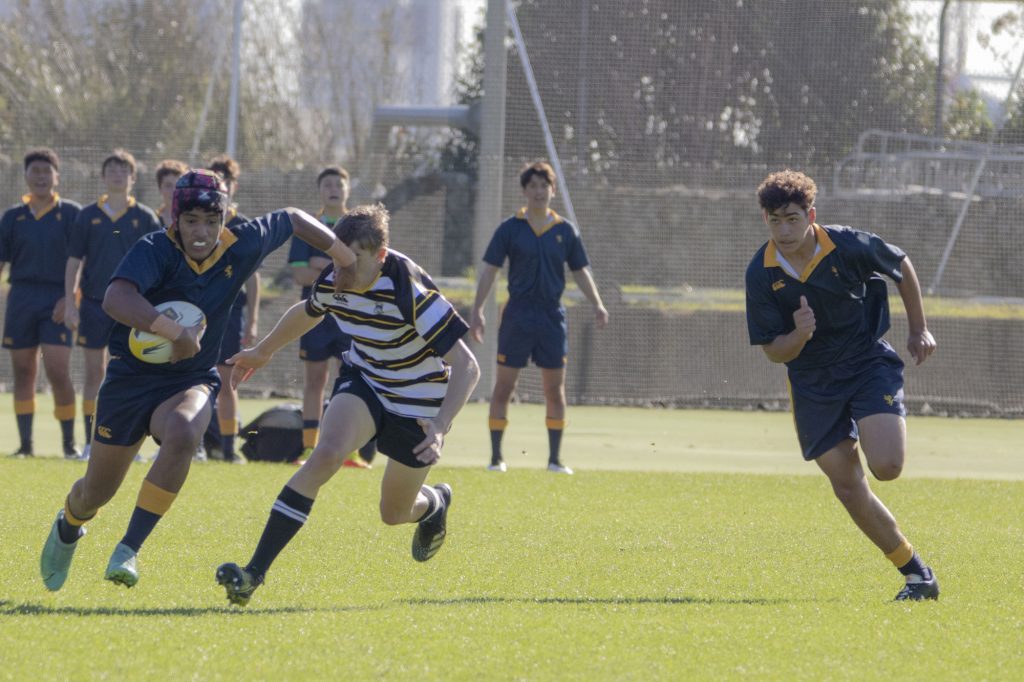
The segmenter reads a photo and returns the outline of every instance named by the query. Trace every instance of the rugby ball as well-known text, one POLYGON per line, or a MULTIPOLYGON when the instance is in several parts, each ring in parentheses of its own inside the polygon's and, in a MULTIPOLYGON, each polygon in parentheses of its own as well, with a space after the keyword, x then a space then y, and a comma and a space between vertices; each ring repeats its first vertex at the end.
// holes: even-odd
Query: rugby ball
MULTIPOLYGON (((164 364, 170 362, 172 347, 172 342, 159 335, 132 327, 129 334, 129 348, 133 356, 141 361, 152 364, 164 364)), ((155 305, 156 310, 184 327, 189 327, 201 325, 205 331, 206 322, 205 316, 201 309, 191 303, 184 301, 169 301, 155 305)))

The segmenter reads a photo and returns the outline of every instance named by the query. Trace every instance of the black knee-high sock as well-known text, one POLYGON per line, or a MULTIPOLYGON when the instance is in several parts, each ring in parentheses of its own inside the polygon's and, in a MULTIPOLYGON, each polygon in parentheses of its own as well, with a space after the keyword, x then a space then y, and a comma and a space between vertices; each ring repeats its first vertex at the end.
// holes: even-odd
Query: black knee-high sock
POLYGON ((503 460, 501 448, 501 444, 505 429, 508 424, 508 419, 503 419, 489 418, 489 426, 492 452, 491 459, 491 464, 496 465, 503 460))
POLYGON ((19 401, 15 399, 15 407, 16 419, 20 440, 20 450, 31 453, 33 445, 33 426, 35 406, 34 400, 19 401))
POLYGON ((272 507, 269 518, 257 547, 246 569, 262 578, 278 555, 303 526, 307 519, 314 501, 285 486, 272 507))
POLYGON ((148 480, 144 480, 141 486, 136 505, 121 543, 138 552, 145 541, 168 510, 176 497, 177 493, 165 490, 157 486, 148 480))
POLYGON ((546 422, 548 431, 549 441, 549 463, 556 464, 560 464, 560 447, 563 433, 566 423, 564 419, 558 420, 547 417, 546 422))

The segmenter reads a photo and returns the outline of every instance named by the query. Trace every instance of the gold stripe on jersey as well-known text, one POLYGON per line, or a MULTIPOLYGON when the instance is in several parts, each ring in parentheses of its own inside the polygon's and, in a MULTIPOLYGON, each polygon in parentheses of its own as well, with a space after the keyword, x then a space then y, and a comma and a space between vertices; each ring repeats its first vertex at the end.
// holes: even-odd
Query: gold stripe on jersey
POLYGON ((404 334, 395 339, 383 340, 375 339, 364 336, 350 336, 357 344, 381 349, 401 347, 414 339, 417 335, 416 329, 411 329, 404 334))
POLYGON ((349 289, 335 293, 333 271, 323 275, 314 286, 307 308, 310 314, 330 313, 341 330, 353 339, 348 360, 380 399, 385 409, 393 413, 410 417, 430 417, 436 415, 446 392, 451 370, 432 347, 458 317, 451 305, 429 282, 416 264, 394 251, 389 251, 381 271, 369 287, 359 291, 349 289))
POLYGON ((428 336, 424 337, 426 342, 428 343, 447 328, 456 315, 452 308, 445 316, 440 323, 436 325, 428 332, 428 336))
POLYGON ((348 309, 336 308, 328 305, 328 309, 338 317, 342 319, 351 321, 357 324, 362 324, 379 328, 397 328, 406 326, 406 321, 357 313, 348 309))

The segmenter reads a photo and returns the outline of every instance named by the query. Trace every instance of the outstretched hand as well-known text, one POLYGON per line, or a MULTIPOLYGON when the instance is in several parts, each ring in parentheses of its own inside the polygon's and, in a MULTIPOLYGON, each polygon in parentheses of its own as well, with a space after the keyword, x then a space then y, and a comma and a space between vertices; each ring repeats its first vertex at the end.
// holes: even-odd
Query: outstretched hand
POLYGON ((249 379, 255 371, 266 365, 272 359, 272 354, 266 354, 254 347, 242 350, 226 360, 226 364, 231 365, 232 369, 230 383, 232 389, 236 389, 242 383, 249 379))

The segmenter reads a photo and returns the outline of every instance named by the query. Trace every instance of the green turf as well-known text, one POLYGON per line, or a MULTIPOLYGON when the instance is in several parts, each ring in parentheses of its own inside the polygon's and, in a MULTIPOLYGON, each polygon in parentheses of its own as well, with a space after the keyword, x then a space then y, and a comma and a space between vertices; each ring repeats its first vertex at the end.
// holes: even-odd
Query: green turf
POLYGON ((294 470, 289 465, 197 465, 177 502, 140 556, 142 579, 131 591, 101 580, 107 557, 122 534, 146 465, 134 465, 121 491, 90 526, 64 591, 48 594, 38 577, 38 552, 64 494, 86 465, 49 458, 0 461, 0 476, 9 491, 0 507, 0 677, 11 679, 717 679, 750 676, 762 679, 1022 679, 1023 598, 1018 573, 1024 562, 1024 483, 1012 452, 1016 422, 912 419, 913 456, 905 480, 875 486, 910 538, 937 570, 944 592, 938 604, 891 604, 900 576, 854 528, 819 474, 797 457, 785 414, 573 408, 565 452, 579 473, 571 478, 542 472, 543 420, 535 406, 513 406, 509 474, 484 472, 484 406, 472 405, 453 431, 445 461, 429 479, 450 481, 455 491, 448 542, 433 561, 419 565, 408 555, 412 527, 386 528, 375 516, 381 470, 344 470, 323 490, 307 526, 281 557, 247 609, 229 607, 212 577, 217 563, 248 559, 276 493, 294 470))

